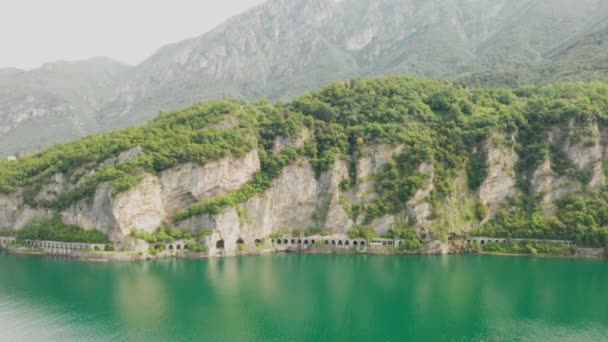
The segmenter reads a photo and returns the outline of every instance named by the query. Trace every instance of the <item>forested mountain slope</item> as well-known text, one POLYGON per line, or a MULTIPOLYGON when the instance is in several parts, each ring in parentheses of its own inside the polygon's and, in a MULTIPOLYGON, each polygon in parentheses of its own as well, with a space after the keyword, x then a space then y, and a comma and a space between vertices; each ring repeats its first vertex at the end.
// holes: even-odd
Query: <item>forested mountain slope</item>
POLYGON ((328 234, 336 236, 411 236, 413 231, 420 239, 443 240, 449 235, 476 232, 499 236, 571 239, 584 246, 604 246, 607 237, 608 207, 605 179, 608 151, 608 85, 604 83, 567 83, 515 89, 466 88, 450 82, 406 77, 394 77, 340 82, 285 103, 214 101, 171 113, 163 113, 145 126, 93 136, 0 164, 0 228, 21 229, 34 220, 51 220, 56 224, 69 224, 102 232, 119 242, 134 232, 153 234, 161 227, 174 227, 206 235, 211 255, 218 240, 226 241, 225 253, 239 253, 238 240, 254 252, 256 240, 284 234, 328 234))
POLYGON ((0 155, 35 149, 54 141, 62 141, 75 136, 144 123, 160 111, 186 106, 203 100, 225 98, 285 100, 331 82, 364 76, 406 74, 455 79, 465 84, 521 86, 527 84, 543 84, 557 80, 602 79, 606 76, 605 61, 604 26, 608 17, 608 2, 600 0, 363 0, 272 0, 229 20, 219 27, 198 37, 164 47, 139 65, 130 68, 122 67, 76 79, 71 74, 62 76, 61 84, 40 82, 23 88, 21 78, 7 71, 0 74, 4 80, 0 89, 0 155), (36 99, 36 106, 31 104, 32 98, 36 99))

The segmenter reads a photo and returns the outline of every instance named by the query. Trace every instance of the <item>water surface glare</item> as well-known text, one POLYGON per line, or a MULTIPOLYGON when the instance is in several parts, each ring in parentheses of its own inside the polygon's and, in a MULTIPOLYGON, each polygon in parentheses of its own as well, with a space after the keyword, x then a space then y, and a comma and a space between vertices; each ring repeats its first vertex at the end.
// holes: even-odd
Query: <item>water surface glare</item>
POLYGON ((183 259, 136 263, 86 263, 60 258, 0 255, 0 341, 11 341, 308 341, 608 341, 608 261, 484 256, 353 256, 280 254, 267 256, 194 260, 183 259))

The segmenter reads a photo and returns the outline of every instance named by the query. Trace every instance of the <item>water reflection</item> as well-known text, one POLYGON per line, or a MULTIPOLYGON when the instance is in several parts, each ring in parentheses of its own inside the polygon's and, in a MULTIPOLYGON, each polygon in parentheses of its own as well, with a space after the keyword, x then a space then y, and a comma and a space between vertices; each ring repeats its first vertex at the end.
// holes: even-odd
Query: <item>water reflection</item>
POLYGON ((608 310, 604 294, 608 284, 608 264, 600 261, 473 256, 409 257, 275 255, 257 257, 198 260, 165 260, 156 262, 91 264, 62 259, 0 256, 0 330, 12 329, 14 339, 73 340, 96 340, 101 336, 121 340, 326 340, 483 340, 487 341, 557 339, 605 340, 608 335, 608 310))

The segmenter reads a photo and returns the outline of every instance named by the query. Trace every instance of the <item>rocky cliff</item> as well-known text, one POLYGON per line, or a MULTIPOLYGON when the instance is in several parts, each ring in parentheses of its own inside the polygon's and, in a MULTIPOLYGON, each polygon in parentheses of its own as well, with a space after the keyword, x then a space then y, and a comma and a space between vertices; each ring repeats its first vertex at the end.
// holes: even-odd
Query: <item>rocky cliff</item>
MULTIPOLYGON (((363 206, 378 196, 375 190, 375 175, 402 150, 403 146, 376 145, 365 149, 357 163, 358 177, 356 186, 344 192, 339 185, 348 178, 348 163, 346 159, 337 160, 331 169, 317 177, 308 159, 301 158, 284 168, 279 178, 263 193, 217 214, 202 214, 178 223, 180 228, 192 231, 209 230, 214 233, 207 239, 210 255, 256 252, 256 241, 266 240, 275 233, 304 234, 307 229, 316 226, 326 227, 334 236, 344 237, 349 229, 366 221, 365 214, 353 218, 347 211, 356 205, 363 206), (218 240, 226 242, 220 252, 215 246, 218 240), (243 250, 238 248, 237 241, 242 241, 247 248, 243 250)), ((230 157, 204 165, 183 164, 163 172, 159 175, 146 174, 134 188, 113 196, 111 182, 102 184, 96 190, 92 199, 83 199, 61 212, 62 221, 87 229, 97 229, 120 241, 134 231, 154 232, 162 225, 171 224, 172 215, 194 203, 204 201, 237 190, 251 179, 260 169, 259 151, 253 150, 241 158, 230 157)), ((426 183, 407 203, 401 212, 372 219, 369 224, 380 235, 403 224, 412 224, 422 236, 432 237, 441 221, 450 221, 450 216, 464 215, 472 209, 465 206, 478 200, 489 208, 488 218, 504 206, 508 199, 518 195, 515 180, 514 164, 518 158, 513 149, 495 146, 490 139, 482 145, 487 155, 488 174, 478 191, 471 192, 465 188, 459 188, 439 206, 446 209, 444 218, 433 215, 434 205, 431 201, 433 164, 426 162, 420 165, 420 171, 431 176, 426 183)), ((547 207, 554 206, 555 201, 570 193, 579 191, 584 187, 601 187, 604 183, 603 170, 599 175, 595 170, 590 184, 583 184, 575 178, 566 176, 557 177, 548 159, 533 174, 531 190, 534 196, 541 196, 543 205, 547 207)), ((51 210, 32 208, 23 202, 22 194, 2 195, 0 199, 0 226, 19 229, 33 219, 51 217, 51 210)), ((594 153, 604 147, 600 145, 576 148, 565 143, 562 147, 574 165, 584 168, 604 162, 603 155, 594 153)), ((71 186, 64 182, 62 173, 52 177, 55 183, 44 188, 39 195, 48 198, 51 191, 54 197, 71 186)), ((450 226, 449 233, 471 232, 481 220, 470 219, 466 226, 450 226)))
MULTIPOLYGON (((467 96, 485 96, 444 83, 411 79, 380 79, 367 81, 364 91, 345 84, 336 85, 277 108, 265 102, 249 105, 236 102, 211 103, 181 112, 163 115, 152 125, 107 136, 109 145, 133 136, 133 143, 117 149, 110 156, 75 167, 67 167, 66 156, 53 150, 17 161, 2 164, 2 175, 40 174, 15 184, 8 182, 0 198, 0 227, 21 229, 34 219, 59 217, 62 221, 85 229, 102 231, 116 241, 123 241, 134 232, 154 233, 162 226, 194 232, 207 231, 206 244, 211 255, 222 254, 255 253, 271 236, 321 234, 343 237, 357 227, 371 227, 378 237, 406 227, 413 229, 422 240, 445 240, 449 235, 469 233, 484 223, 518 210, 533 210, 536 204, 547 219, 557 214, 560 201, 571 194, 595 194, 604 188, 608 143, 605 124, 599 118, 542 120, 542 126, 530 126, 538 109, 521 107, 522 97, 511 104, 490 104, 503 113, 492 127, 483 108, 476 104, 465 112, 444 110, 432 94, 444 96, 449 90, 461 94, 460 107, 467 96), (377 98, 365 97, 374 104, 344 104, 344 113, 339 105, 356 94, 367 94, 372 85, 378 93, 387 94, 396 108, 400 108, 399 99, 404 99, 410 111, 420 105, 429 111, 415 112, 418 122, 385 123, 387 113, 373 122, 377 98), (519 114, 513 116, 520 126, 516 132, 511 125, 502 126, 507 108, 530 115, 524 124, 519 114), (447 113, 454 116, 463 128, 444 132, 449 123, 434 124, 447 113), (411 98, 411 89, 421 89, 426 86, 424 103, 411 98), (472 134, 467 137, 465 121, 478 116, 484 125, 472 122, 472 134), (433 117, 427 128, 421 126, 425 115, 433 117), (248 139, 256 140, 251 149, 233 148, 246 146, 248 139), (348 90, 354 92, 343 97, 326 98, 348 90), (56 157, 44 169, 42 160, 56 157), (169 139, 158 145, 153 145, 160 137, 169 139), (156 138, 147 140, 141 137, 154 133, 156 138), (397 90, 396 85, 407 85, 406 89, 397 90)), ((79 152, 89 140, 62 148, 78 151, 68 155, 78 161, 85 157, 79 152)), ((102 142, 91 137, 95 149, 102 142)), ((406 108, 401 115, 410 116, 406 108)))

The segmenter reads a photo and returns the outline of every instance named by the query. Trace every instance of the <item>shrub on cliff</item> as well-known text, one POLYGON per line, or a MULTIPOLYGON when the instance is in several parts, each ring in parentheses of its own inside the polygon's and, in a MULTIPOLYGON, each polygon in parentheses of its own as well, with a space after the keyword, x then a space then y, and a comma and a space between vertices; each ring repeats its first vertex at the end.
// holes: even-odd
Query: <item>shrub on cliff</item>
POLYGON ((375 236, 375 232, 373 228, 369 226, 365 226, 361 225, 353 228, 347 232, 347 234, 351 239, 362 238, 368 240, 372 240, 375 236))
POLYGON ((55 241, 64 242, 100 243, 107 243, 109 240, 107 236, 100 232, 95 230, 85 230, 73 225, 67 225, 63 223, 58 219, 51 219, 49 220, 35 220, 31 222, 22 229, 18 231, 17 237, 18 241, 29 240, 55 241))

